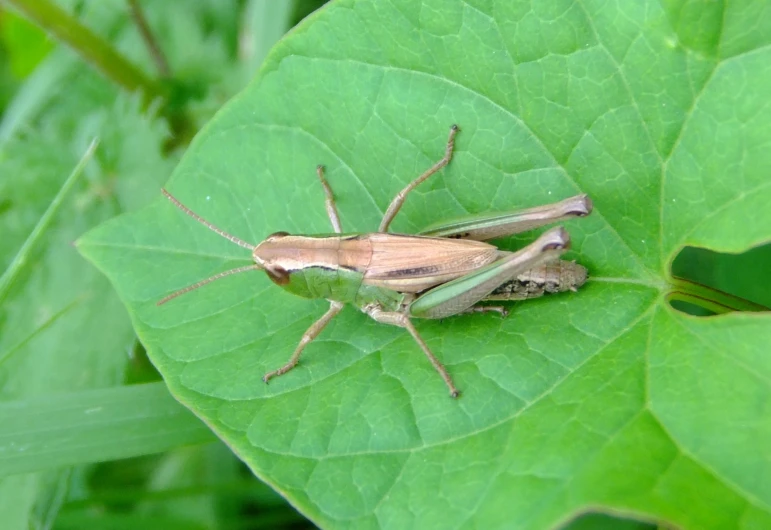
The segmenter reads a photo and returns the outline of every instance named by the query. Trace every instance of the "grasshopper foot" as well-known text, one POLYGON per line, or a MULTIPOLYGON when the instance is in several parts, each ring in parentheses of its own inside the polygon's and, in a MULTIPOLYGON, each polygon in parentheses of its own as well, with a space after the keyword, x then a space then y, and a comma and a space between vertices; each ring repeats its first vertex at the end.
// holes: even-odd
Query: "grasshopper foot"
POLYGON ((267 384, 271 378, 279 376, 284 374, 296 366, 299 362, 290 362, 278 369, 267 373, 262 377, 263 382, 267 384))

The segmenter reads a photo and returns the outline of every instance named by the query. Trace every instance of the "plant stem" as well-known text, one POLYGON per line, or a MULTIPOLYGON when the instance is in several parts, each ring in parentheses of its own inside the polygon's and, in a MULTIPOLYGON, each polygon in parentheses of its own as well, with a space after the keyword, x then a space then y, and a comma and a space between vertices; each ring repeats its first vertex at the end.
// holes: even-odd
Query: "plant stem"
POLYGON ((135 66, 113 48, 110 43, 95 34, 68 13, 49 0, 7 0, 13 6, 34 23, 56 38, 69 46, 104 76, 130 92, 142 91, 149 102, 156 98, 163 98, 165 94, 160 85, 149 79, 135 66))
POLYGON ((676 300, 686 302, 703 308, 718 314, 723 314, 736 311, 747 311, 751 312, 770 311, 771 309, 747 300, 692 281, 681 278, 673 278, 671 282, 672 289, 667 294, 667 301, 676 300))
POLYGON ((139 30, 142 37, 159 72, 162 77, 166 78, 170 77, 170 69, 167 61, 152 33, 146 18, 139 4, 138 0, 128 0, 129 5, 132 17, 139 30))

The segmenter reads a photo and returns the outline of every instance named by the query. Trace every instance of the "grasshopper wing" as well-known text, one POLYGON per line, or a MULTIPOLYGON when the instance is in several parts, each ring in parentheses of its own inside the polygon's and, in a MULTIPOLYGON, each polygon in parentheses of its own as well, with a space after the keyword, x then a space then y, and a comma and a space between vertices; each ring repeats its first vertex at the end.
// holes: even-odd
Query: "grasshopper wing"
POLYGON ((495 246, 480 242, 385 233, 366 234, 371 245, 372 253, 371 260, 364 275, 364 283, 403 292, 419 292, 434 286, 465 275, 489 264, 498 259, 500 252, 495 246))

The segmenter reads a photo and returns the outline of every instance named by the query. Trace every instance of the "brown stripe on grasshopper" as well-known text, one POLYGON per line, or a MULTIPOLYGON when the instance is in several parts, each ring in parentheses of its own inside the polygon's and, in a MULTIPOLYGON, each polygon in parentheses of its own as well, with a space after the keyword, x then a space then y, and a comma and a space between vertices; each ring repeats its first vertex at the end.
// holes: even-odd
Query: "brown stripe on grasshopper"
POLYGON ((285 235, 278 237, 270 237, 255 247, 253 257, 256 263, 265 268, 279 268, 290 273, 312 267, 331 269, 343 268, 363 273, 364 284, 406 292, 419 292, 472 271, 497 259, 500 253, 496 247, 482 242, 431 238, 407 235, 373 233, 351 238, 342 237, 285 235))

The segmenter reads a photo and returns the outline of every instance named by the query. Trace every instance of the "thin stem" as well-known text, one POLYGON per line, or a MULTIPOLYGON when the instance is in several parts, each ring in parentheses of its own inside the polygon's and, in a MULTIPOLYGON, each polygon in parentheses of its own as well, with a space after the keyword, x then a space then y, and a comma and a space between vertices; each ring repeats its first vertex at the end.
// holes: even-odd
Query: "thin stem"
POLYGON ((55 215, 82 173, 85 166, 91 158, 98 144, 98 140, 94 139, 59 191, 8 267, 0 278, 0 305, 4 301, 18 276, 26 264, 33 249, 40 240, 50 225, 55 215))
POLYGON ((144 93, 148 101, 165 96, 160 85, 152 81, 107 42, 95 34, 68 13, 49 0, 8 0, 9 4, 17 9, 31 21, 73 49, 85 60, 104 76, 130 92, 140 91, 144 93))
POLYGON ((167 78, 171 76, 168 63, 154 36, 151 31, 146 18, 139 4, 138 0, 128 0, 128 2, 132 18, 137 26, 143 39, 158 70, 162 77, 167 78))
POLYGON ((683 301, 703 308, 718 314, 724 314, 729 312, 740 311, 758 312, 771 310, 764 306, 701 284, 680 278, 673 278, 671 282, 672 288, 667 294, 668 301, 683 301))

